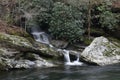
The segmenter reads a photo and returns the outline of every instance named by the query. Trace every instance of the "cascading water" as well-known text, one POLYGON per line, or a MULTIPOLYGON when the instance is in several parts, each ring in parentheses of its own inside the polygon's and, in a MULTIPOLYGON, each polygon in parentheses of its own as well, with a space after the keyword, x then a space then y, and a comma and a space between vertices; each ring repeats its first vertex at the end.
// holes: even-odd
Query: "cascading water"
POLYGON ((40 42, 46 44, 50 44, 47 36, 45 32, 33 32, 32 34, 34 38, 37 42, 40 42))
POLYGON ((49 45, 50 47, 54 47, 50 44, 48 37, 48 36, 45 32, 41 31, 42 30, 38 27, 34 27, 32 28, 31 29, 31 33, 36 41, 41 43, 49 45))
POLYGON ((66 62, 70 63, 71 61, 70 60, 69 51, 67 50, 62 50, 65 52, 63 54, 66 61, 66 62))
POLYGON ((63 50, 63 54, 65 58, 66 61, 65 64, 66 65, 76 66, 75 65, 80 66, 84 63, 80 62, 79 61, 79 56, 77 56, 77 60, 76 60, 72 62, 71 63, 69 52, 68 50, 63 50))
MULTIPOLYGON (((51 47, 55 47, 51 45, 48 38, 47 34, 45 32, 41 31, 40 30, 39 28, 35 29, 36 28, 32 29, 32 33, 31 33, 36 41, 42 43, 49 45, 51 47)), ((80 62, 79 61, 79 55, 77 55, 77 60, 76 60, 72 62, 71 63, 69 52, 69 50, 67 50, 63 49, 65 50, 59 49, 56 50, 59 51, 63 53, 65 60, 66 60, 65 65, 72 65, 70 66, 79 65, 80 66, 84 63, 80 62)))

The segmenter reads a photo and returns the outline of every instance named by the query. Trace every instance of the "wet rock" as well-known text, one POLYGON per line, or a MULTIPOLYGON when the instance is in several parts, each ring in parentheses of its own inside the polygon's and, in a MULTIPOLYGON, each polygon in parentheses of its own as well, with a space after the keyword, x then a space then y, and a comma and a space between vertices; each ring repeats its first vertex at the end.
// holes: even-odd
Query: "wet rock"
POLYGON ((34 44, 30 42, 30 41, 23 37, 12 35, 7 34, 3 33, 0 33, 0 70, 6 70, 16 68, 26 68, 41 67, 50 67, 55 65, 51 62, 48 62, 48 61, 42 58, 44 54, 44 58, 48 58, 49 55, 49 59, 51 59, 52 60, 55 56, 56 58, 60 56, 61 55, 57 52, 59 51, 54 50, 54 49, 49 47, 49 45, 42 44, 40 43, 36 43, 36 45, 32 45, 34 44))
POLYGON ((0 44, 1 42, 0 46, 2 47, 13 48, 20 50, 20 49, 24 51, 25 50, 27 50, 33 48, 32 44, 26 39, 22 37, 11 35, 6 34, 4 33, 0 33, 0 44))
POLYGON ((67 47, 68 46, 68 42, 63 41, 59 40, 53 40, 52 39, 51 44, 57 48, 63 48, 63 49, 67 47))
POLYGON ((6 64, 7 68, 5 69, 18 69, 25 68, 23 69, 31 68, 44 67, 51 67, 55 66, 55 65, 41 58, 43 60, 37 60, 33 61, 27 60, 18 60, 10 59, 6 60, 6 64))
POLYGON ((56 58, 61 56, 57 50, 57 49, 52 48, 48 45, 43 44, 38 42, 35 42, 36 45, 35 50, 41 52, 37 54, 39 54, 43 56, 52 57, 50 58, 55 58, 56 56, 56 58))
POLYGON ((95 63, 102 66, 105 65, 114 64, 115 63, 119 63, 120 61, 120 45, 119 47, 120 43, 119 42, 113 41, 109 41, 107 38, 103 37, 98 37, 96 38, 95 38, 91 44, 87 47, 86 47, 84 51, 80 54, 82 59, 86 61, 91 63, 95 63))
POLYGON ((59 58, 59 55, 57 51, 56 51, 52 48, 49 47, 49 45, 47 45, 37 42, 36 41, 34 46, 30 41, 25 38, 18 36, 10 35, 2 33, 0 33, 0 46, 6 48, 4 49, 9 49, 8 52, 9 52, 13 49, 17 51, 15 52, 32 52, 37 53, 43 55, 49 55, 55 57, 57 57, 58 56, 59 58))

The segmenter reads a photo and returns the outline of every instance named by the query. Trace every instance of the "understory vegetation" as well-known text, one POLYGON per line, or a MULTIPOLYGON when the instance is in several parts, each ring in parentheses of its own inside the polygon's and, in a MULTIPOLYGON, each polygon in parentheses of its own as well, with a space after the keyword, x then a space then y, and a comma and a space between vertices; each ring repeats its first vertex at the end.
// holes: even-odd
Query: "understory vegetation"
POLYGON ((0 0, 0 19, 6 22, 11 25, 14 25, 19 26, 23 28, 28 32, 31 27, 35 27, 38 26, 43 30, 50 34, 54 39, 59 39, 73 43, 77 42, 84 41, 84 35, 85 37, 88 33, 88 37, 90 37, 92 33, 92 29, 95 28, 93 29, 97 28, 99 30, 107 31, 111 31, 120 30, 120 12, 120 8, 114 6, 114 1, 110 0, 109 1, 103 0, 105 1, 99 0, 94 0, 93 2, 84 0, 74 0, 71 4, 71 0, 0 0), (116 11, 112 10, 114 9, 118 10, 116 11), (81 3, 82 1, 82 5, 81 3))
POLYGON ((58 2, 54 4, 52 11, 51 17, 50 26, 49 30, 51 34, 52 35, 57 39, 61 39, 66 40, 70 42, 73 42, 80 41, 82 34, 83 36, 84 31, 83 26, 84 20, 82 16, 83 16, 82 12, 81 12, 76 8, 72 6, 68 5, 66 5, 63 3, 58 2))

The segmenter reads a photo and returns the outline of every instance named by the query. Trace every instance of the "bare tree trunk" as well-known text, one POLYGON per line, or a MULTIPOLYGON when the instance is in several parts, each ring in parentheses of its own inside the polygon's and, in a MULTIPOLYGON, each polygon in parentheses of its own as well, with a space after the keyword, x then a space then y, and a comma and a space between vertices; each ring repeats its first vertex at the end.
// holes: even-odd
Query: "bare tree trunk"
POLYGON ((88 37, 90 41, 90 35, 91 31, 90 33, 91 29, 90 31, 91 27, 91 12, 92 6, 91 8, 92 4, 91 6, 91 1, 89 0, 88 11, 88 37))

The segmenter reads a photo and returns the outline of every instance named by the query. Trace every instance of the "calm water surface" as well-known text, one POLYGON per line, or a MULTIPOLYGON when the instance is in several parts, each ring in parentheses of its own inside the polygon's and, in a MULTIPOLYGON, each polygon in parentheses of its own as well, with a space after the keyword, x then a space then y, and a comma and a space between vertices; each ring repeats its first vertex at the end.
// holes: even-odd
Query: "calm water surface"
POLYGON ((0 72, 0 80, 120 80, 120 66, 118 63, 117 65, 107 66, 102 67, 98 66, 75 66, 77 67, 73 66, 75 67, 66 66, 51 68, 37 69, 21 70, 17 70, 5 72, 0 72))

